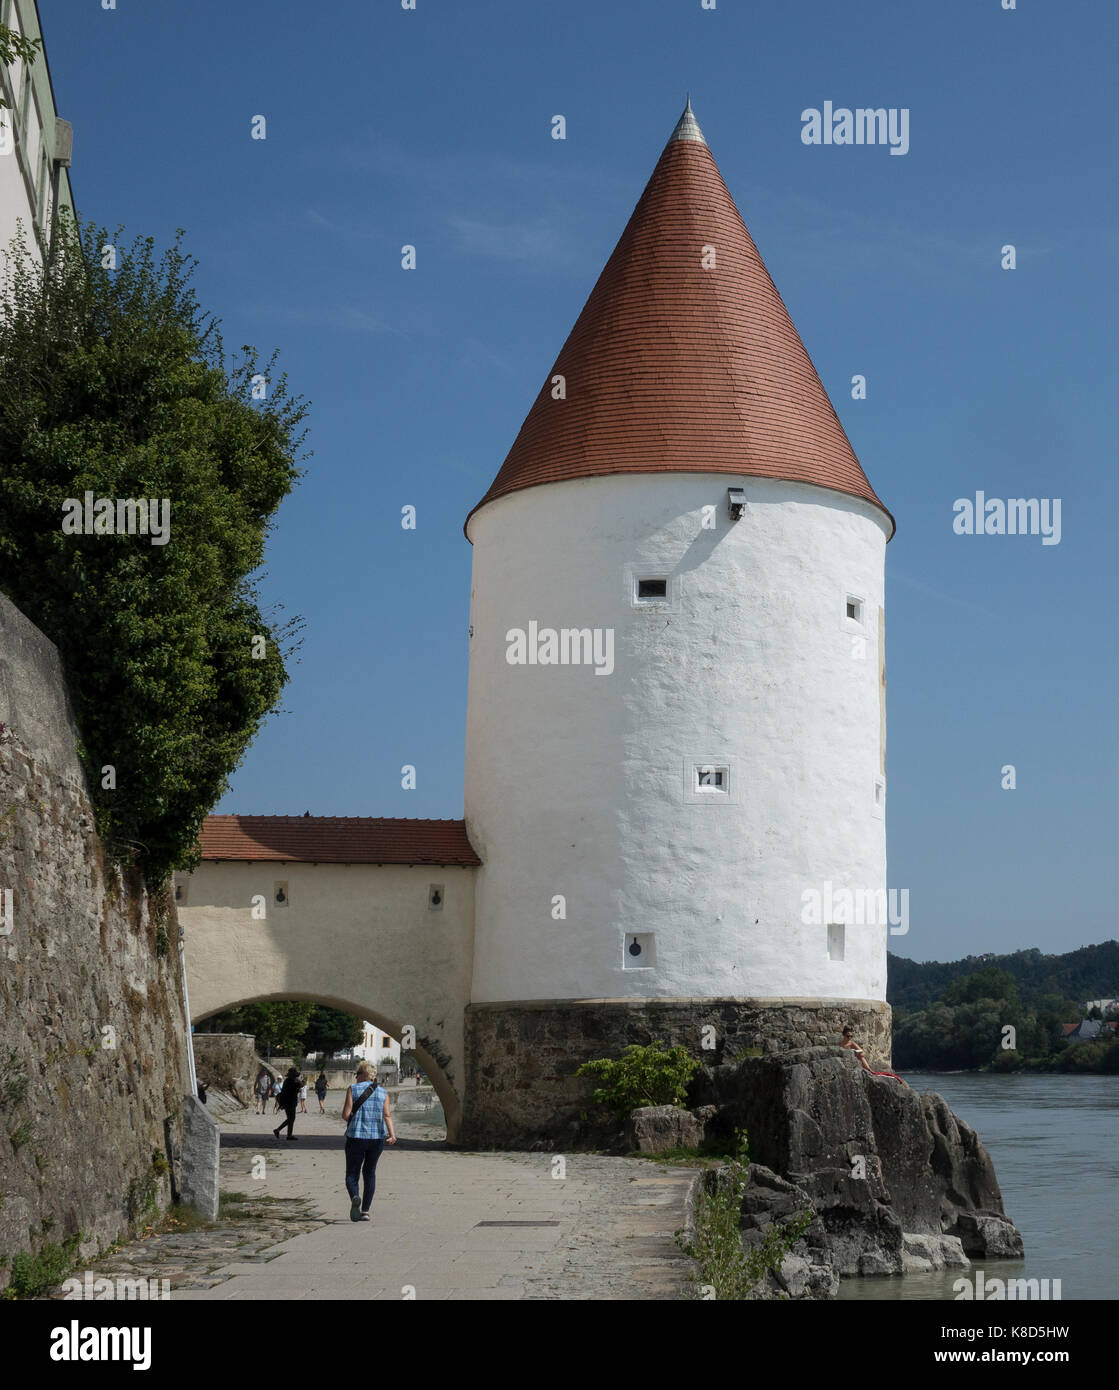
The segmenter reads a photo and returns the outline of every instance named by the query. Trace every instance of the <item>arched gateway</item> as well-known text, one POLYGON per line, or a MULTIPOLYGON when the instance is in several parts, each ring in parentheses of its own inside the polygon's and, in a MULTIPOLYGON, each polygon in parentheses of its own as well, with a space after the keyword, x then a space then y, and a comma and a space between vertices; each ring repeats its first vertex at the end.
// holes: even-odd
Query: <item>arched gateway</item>
POLYGON ((200 868, 176 879, 177 906, 184 933, 192 1022, 244 1003, 273 999, 310 999, 365 1017, 413 1051, 440 1094, 452 1143, 458 1136, 462 1118, 464 1010, 469 1000, 473 951, 474 870, 479 863, 460 821, 309 817, 210 816, 202 827, 200 868))

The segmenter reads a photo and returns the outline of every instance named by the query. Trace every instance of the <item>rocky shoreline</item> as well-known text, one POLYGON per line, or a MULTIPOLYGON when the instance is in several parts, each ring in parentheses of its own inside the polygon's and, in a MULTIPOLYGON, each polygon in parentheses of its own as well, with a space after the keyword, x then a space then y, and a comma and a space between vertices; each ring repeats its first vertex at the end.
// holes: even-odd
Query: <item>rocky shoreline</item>
MULTIPOLYGON (((890 1077, 867 1074, 850 1053, 839 1048, 814 1047, 707 1068, 697 1074, 689 1091, 690 1108, 652 1107, 634 1111, 627 1125, 626 1145, 643 1152, 692 1147, 746 1130, 752 1162, 740 1212, 743 1247, 759 1245, 773 1225, 806 1213, 810 1224, 777 1273, 768 1276, 761 1297, 826 1298, 836 1295, 840 1277, 904 1274, 1022 1256, 1022 1237, 1006 1215, 993 1164, 978 1135, 936 1094, 920 1094, 890 1077)), ((703 1178, 709 1189, 725 1178, 726 1169, 711 1169, 703 1178)))

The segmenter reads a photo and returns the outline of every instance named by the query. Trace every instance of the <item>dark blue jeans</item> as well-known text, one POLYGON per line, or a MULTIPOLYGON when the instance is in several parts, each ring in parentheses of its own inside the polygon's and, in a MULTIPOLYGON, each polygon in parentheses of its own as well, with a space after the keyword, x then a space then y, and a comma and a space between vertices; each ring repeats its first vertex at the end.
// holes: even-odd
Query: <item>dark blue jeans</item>
POLYGON ((345 1142, 346 1166, 346 1187, 352 1199, 359 1195, 358 1178, 363 1178, 362 1212, 368 1212, 374 1195, 376 1180, 375 1174, 376 1166, 384 1146, 384 1139, 361 1139, 347 1138, 345 1142))

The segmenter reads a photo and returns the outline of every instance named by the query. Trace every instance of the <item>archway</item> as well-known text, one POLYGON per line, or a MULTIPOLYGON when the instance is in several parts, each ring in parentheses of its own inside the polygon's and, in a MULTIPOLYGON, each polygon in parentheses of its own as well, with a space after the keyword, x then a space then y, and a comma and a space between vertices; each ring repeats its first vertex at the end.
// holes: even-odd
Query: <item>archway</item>
MULTIPOLYGON (((192 1010, 191 1024, 196 1025, 217 1014, 251 1004, 291 1000, 325 1005, 365 1019, 394 1039, 401 1040, 407 1027, 417 1027, 404 1019, 346 997, 301 991, 287 990, 280 992, 231 997, 215 1005, 208 998, 205 1009, 192 1010)), ((444 1066, 432 1048, 434 1040, 420 1036, 417 1029, 415 1043, 406 1049, 416 1056, 433 1085, 444 1111, 448 1143, 457 1142, 462 1120, 462 1103, 444 1066)))

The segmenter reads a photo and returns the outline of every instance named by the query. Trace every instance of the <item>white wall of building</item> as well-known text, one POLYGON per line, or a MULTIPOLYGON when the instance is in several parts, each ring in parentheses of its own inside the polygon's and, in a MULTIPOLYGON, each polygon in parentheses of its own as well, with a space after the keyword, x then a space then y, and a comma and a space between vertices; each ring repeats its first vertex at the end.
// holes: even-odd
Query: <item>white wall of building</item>
POLYGON ((883 600, 887 517, 859 499, 797 483, 721 475, 647 474, 568 481, 516 491, 483 507, 468 524, 474 546, 466 765, 466 826, 484 866, 477 871, 473 1002, 563 998, 704 997, 885 999, 887 925, 845 926, 844 959, 829 959, 827 926, 802 923, 803 892, 826 885, 885 889, 883 600), (591 666, 508 665, 506 633, 534 621, 555 628, 613 628, 615 671, 599 676, 591 666), (730 791, 722 798, 691 793, 688 769, 706 762, 730 767, 730 791), (670 577, 669 602, 635 608, 631 598, 635 575, 670 577), (655 967, 626 969, 626 939, 629 932, 655 933, 655 967), (729 485, 746 491, 748 515, 732 523, 725 504, 729 485), (862 601, 860 624, 845 618, 848 595, 862 601), (702 528, 703 506, 715 507, 716 530, 702 528), (566 899, 566 920, 553 918, 554 896, 566 899))
POLYGON ((400 1043, 384 1032, 384 1028, 363 1019, 363 1040, 345 1054, 337 1054, 370 1061, 380 1067, 391 1064, 399 1068, 401 1052, 400 1043))
MULTIPOLYGON (((49 237, 53 207, 52 182, 56 113, 45 57, 41 51, 32 64, 17 62, 7 69, 0 68, 0 87, 10 108, 0 110, 0 272, 11 242, 21 224, 28 250, 40 261, 42 246, 49 237)), ((0 0, 0 20, 14 32, 30 39, 42 37, 33 0, 0 0)), ((58 173, 60 207, 72 207, 68 170, 63 166, 58 173)))

